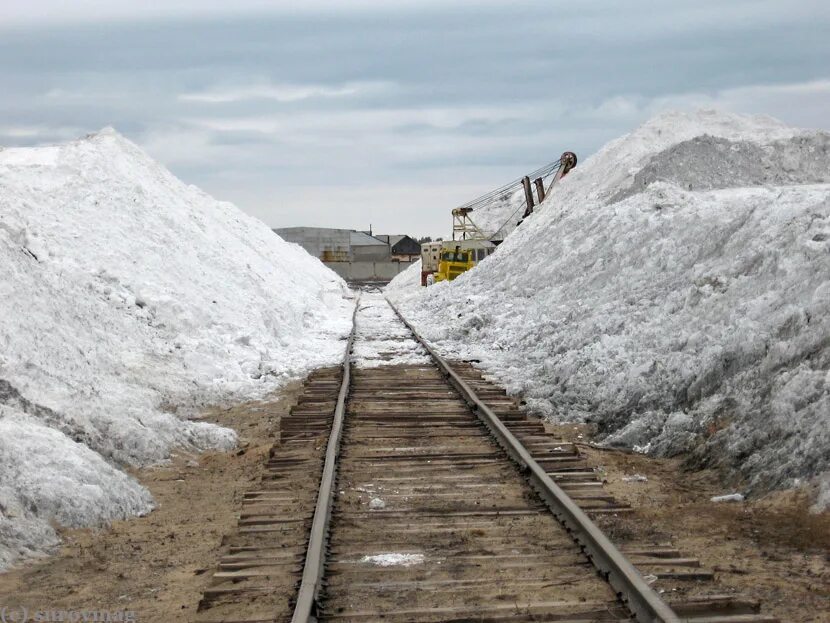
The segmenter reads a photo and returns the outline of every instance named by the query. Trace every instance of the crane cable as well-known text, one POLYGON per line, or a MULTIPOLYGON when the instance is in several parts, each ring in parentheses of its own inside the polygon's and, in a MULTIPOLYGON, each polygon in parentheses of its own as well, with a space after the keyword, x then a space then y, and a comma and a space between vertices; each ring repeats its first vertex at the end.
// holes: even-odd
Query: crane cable
POLYGON ((523 176, 498 188, 490 191, 462 205, 458 206, 458 209, 479 207, 490 202, 497 197, 511 191, 515 187, 520 186, 524 177, 528 177, 532 180, 540 177, 544 179, 560 168, 561 164, 561 159, 543 166, 534 171, 527 176, 523 176))
MULTIPOLYGON (((543 179, 552 174, 560 168, 561 164, 561 159, 553 163, 528 176, 534 179, 541 177, 543 179), (547 172, 543 175, 539 175, 538 173, 544 170, 547 172)), ((497 237, 507 224, 513 220, 522 208, 521 204, 511 214, 491 236, 490 240, 498 239, 497 237)), ((521 185, 521 178, 519 181, 519 185, 521 185)))

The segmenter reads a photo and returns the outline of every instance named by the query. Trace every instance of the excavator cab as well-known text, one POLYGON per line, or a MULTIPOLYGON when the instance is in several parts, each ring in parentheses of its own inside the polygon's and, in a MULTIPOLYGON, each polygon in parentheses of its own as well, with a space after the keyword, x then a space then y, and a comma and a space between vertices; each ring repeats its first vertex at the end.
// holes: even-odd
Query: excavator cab
POLYGON ((473 255, 469 250, 462 250, 458 245, 453 249, 443 249, 441 253, 438 269, 434 276, 434 282, 447 280, 451 281, 474 266, 473 255))
POLYGON ((484 240, 464 240, 423 243, 422 248, 422 264, 421 285, 426 286, 441 281, 451 281, 474 266, 495 250, 495 246, 492 242, 484 240))
POLYGON ((467 251, 457 251, 448 251, 443 253, 441 260, 445 262, 460 263, 468 263, 470 255, 467 251))

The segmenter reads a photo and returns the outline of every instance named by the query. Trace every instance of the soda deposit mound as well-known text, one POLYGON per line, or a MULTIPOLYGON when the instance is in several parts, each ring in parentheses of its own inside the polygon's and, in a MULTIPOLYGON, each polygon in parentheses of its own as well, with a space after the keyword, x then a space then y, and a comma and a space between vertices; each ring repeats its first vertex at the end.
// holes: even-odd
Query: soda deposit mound
POLYGON ((337 338, 348 332, 351 306, 343 281, 296 245, 285 243, 262 223, 182 182, 112 129, 68 144, 41 148, 0 150, 0 467, 0 567, 44 551, 57 542, 53 525, 82 526, 150 511, 152 497, 117 466, 144 465, 165 459, 175 446, 228 449, 236 445, 234 431, 187 418, 202 404, 235 398, 259 396, 314 367, 335 362, 343 352, 337 338))
POLYGON ((575 169, 532 215, 481 265, 454 281, 423 289, 393 283, 389 292, 422 332, 447 355, 480 360, 480 365, 526 398, 531 408, 556 420, 594 421, 607 442, 661 455, 689 452, 693 464, 719 466, 748 478, 750 489, 790 486, 830 471, 830 184, 830 134, 795 129, 768 118, 704 111, 660 115, 630 134, 612 142, 575 169))

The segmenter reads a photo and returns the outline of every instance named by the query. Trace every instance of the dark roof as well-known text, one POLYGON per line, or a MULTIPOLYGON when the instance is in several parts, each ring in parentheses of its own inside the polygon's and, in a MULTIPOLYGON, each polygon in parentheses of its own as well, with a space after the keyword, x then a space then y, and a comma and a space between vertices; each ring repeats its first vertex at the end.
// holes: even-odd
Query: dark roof
POLYGON ((421 246, 416 240, 406 235, 400 236, 390 236, 390 242, 391 250, 393 254, 411 255, 420 254, 421 246))

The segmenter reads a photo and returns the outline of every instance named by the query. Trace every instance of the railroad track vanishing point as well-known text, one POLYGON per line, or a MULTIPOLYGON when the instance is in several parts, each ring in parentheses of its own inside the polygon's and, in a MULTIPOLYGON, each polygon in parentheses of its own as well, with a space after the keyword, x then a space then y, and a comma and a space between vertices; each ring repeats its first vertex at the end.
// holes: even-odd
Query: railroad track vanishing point
POLYGON ((698 623, 770 623, 776 620, 758 613, 758 604, 734 595, 699 594, 666 604, 649 583, 660 577, 690 582, 708 578, 698 562, 663 544, 633 544, 619 551, 589 518, 628 511, 603 492, 601 483, 574 446, 546 433, 542 422, 529 419, 514 400, 468 365, 447 363, 427 345, 381 295, 369 293, 359 300, 343 366, 312 373, 292 414, 281 422, 279 443, 274 445, 260 484, 244 496, 237 532, 226 538, 224 555, 200 604, 198 620, 204 623, 260 623, 280 621, 490 622, 553 621, 576 623, 592 621, 694 621, 698 623))

